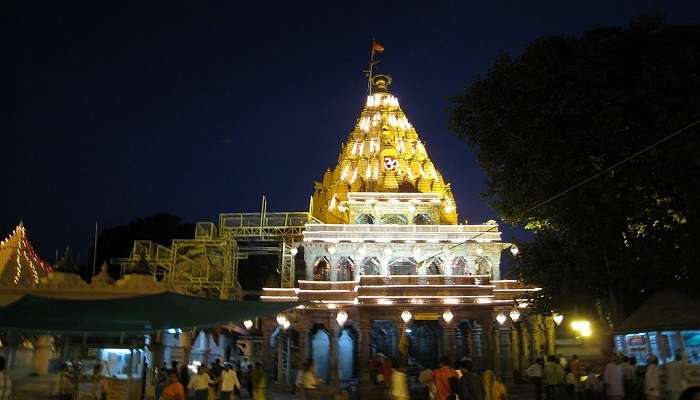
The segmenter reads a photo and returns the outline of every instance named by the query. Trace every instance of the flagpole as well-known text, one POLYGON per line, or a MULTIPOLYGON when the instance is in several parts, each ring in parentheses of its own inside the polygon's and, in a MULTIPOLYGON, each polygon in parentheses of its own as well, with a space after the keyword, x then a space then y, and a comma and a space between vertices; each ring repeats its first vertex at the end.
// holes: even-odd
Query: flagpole
POLYGON ((371 56, 369 65, 368 84, 368 95, 371 96, 372 92, 372 84, 371 86, 372 81, 372 77, 374 61, 374 52, 375 54, 374 47, 375 40, 373 37, 371 47, 371 56))
POLYGON ((93 253, 93 257, 92 276, 94 277, 96 273, 96 263, 97 251, 98 231, 98 223, 96 220, 95 226, 94 247, 93 253))

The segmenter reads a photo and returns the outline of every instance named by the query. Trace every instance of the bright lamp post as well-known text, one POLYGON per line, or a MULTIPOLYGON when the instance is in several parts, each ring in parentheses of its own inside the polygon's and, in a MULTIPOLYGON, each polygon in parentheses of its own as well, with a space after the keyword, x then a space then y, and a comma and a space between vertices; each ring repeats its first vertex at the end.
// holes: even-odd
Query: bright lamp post
POLYGON ((445 322, 449 324, 452 320, 454 318, 454 314, 449 310, 448 310, 444 312, 443 311, 442 317, 445 322))
POLYGON ((337 322, 339 326, 343 327, 348 318, 348 314, 344 311, 342 310, 338 312, 336 316, 336 322, 337 322))
POLYGON ((412 316, 411 312, 407 310, 404 310, 401 314, 401 319, 402 319, 404 323, 408 323, 411 320, 412 316))

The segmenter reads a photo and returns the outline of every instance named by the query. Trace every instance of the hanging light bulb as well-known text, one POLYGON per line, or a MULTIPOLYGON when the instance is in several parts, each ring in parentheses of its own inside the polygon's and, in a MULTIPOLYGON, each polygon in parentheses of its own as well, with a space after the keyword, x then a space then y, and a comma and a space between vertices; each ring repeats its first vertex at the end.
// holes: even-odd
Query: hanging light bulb
POLYGON ((253 321, 251 320, 245 320, 243 323, 246 329, 249 330, 250 330, 253 325, 253 321))
POLYGON ((287 320, 286 319, 282 325, 282 328, 285 330, 287 330, 291 325, 290 321, 287 320))
POLYGON ((336 320, 339 326, 343 327, 348 318, 348 314, 344 311, 342 310, 337 313, 336 320))
POLYGON ((555 313, 552 317, 556 325, 559 326, 562 322, 564 318, 565 317, 561 314, 555 313))
POLYGON ((513 256, 518 256, 516 255, 520 252, 519 251, 518 247, 514 244, 510 247, 510 250, 513 256))
POLYGON ((393 253, 393 249, 389 246, 386 246, 383 250, 386 255, 391 255, 393 253))
POLYGON ((276 317, 276 321, 279 326, 283 325, 284 321, 288 320, 287 319, 284 315, 285 314, 278 314, 276 317))
POLYGON ((477 247, 475 251, 477 255, 481 256, 482 254, 483 256, 483 249, 481 247, 477 247))
POLYGON ((509 315, 512 321, 516 322, 519 320, 520 316, 520 311, 517 310, 517 309, 513 309, 515 310, 510 311, 509 315))
POLYGON ((501 325, 502 325, 506 322, 507 318, 503 313, 499 313, 496 317, 497 322, 501 325))
POLYGON ((328 253, 331 255, 335 254, 337 249, 336 248, 334 245, 330 245, 327 249, 328 253))
POLYGON ((404 323, 408 323, 411 320, 412 316, 411 312, 407 310, 404 310, 401 314, 401 319, 402 319, 404 323))
POLYGON ((290 251, 290 252, 292 256, 296 256, 298 253, 298 249, 296 247, 292 247, 290 251))
POLYGON ((453 318, 454 318, 454 314, 449 310, 443 312, 442 316, 443 320, 447 323, 450 323, 453 318))

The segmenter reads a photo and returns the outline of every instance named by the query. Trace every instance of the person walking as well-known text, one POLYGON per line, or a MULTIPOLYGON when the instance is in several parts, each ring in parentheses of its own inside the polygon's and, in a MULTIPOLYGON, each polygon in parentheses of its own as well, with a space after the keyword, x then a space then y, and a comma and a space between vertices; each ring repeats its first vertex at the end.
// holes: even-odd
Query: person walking
POLYGON ((447 400, 454 393, 450 379, 452 378, 457 379, 457 374, 449 365, 449 359, 443 355, 440 360, 440 368, 433 371, 429 379, 436 384, 436 400, 447 400))
POLYGON ((253 386, 252 400, 265 400, 266 396, 267 377, 265 372, 260 362, 256 362, 252 370, 251 375, 252 386, 253 386))
POLYGON ((605 383, 605 389, 606 395, 609 400, 619 400, 623 398, 625 394, 624 387, 624 376, 621 364, 621 357, 615 355, 608 363, 605 368, 603 374, 603 379, 605 383))
POLYGON ((408 382, 408 378, 404 367, 398 367, 393 369, 391 380, 391 398, 394 400, 410 400, 410 392, 408 382))
POLYGON ((662 395, 660 377, 660 372, 658 364, 659 362, 657 357, 653 355, 650 355, 647 360, 647 365, 644 377, 644 392, 647 400, 660 400, 662 395))
POLYGON ((220 376, 220 383, 221 387, 220 400, 234 400, 234 393, 236 389, 240 389, 240 382, 236 373, 236 372, 229 363, 226 363, 222 372, 220 376))
POLYGON ((621 367, 623 375, 623 380, 624 390, 626 397, 632 399, 632 394, 634 390, 636 378, 636 371, 634 366, 630 362, 629 357, 625 356, 622 359, 621 367))
POLYGON ((686 365, 680 353, 676 353, 674 360, 665 365, 666 389, 668 393, 669 399, 675 400, 679 398, 683 388, 683 370, 686 365))
POLYGON ((168 373, 168 385, 164 388, 163 392, 158 400, 185 400, 185 392, 184 387, 179 381, 178 374, 176 371, 170 370, 168 373))
POLYGON ((4 357, 0 356, 0 400, 9 400, 13 398, 12 386, 12 382, 5 370, 6 366, 6 361, 4 357))
POLYGON ((543 381, 545 388, 547 399, 560 399, 564 398, 563 387, 565 380, 565 373, 556 356, 552 355, 547 357, 547 362, 543 369, 543 381))
POLYGON ((565 391, 568 399, 572 400, 576 399, 577 384, 577 380, 571 368, 570 364, 564 368, 565 376, 565 391))
POLYGON ((577 355, 578 354, 574 354, 569 364, 572 372, 573 373, 577 380, 581 378, 583 376, 584 372, 580 361, 577 355))
POLYGON ((472 360, 464 359, 460 361, 459 370, 461 372, 461 376, 458 381, 458 394, 460 399, 477 400, 484 400, 484 387, 480 376, 473 371, 473 365, 471 361, 472 360))
POLYGON ((525 372, 530 379, 534 387, 535 395, 535 400, 542 400, 543 388, 543 374, 544 360, 541 358, 537 358, 535 362, 528 367, 525 372))
POLYGON ((314 399, 320 396, 318 385, 319 385, 324 381, 318 377, 316 373, 314 361, 313 359, 308 359, 304 364, 303 368, 303 372, 301 381, 302 391, 305 398, 310 399, 314 399))
POLYGON ((194 400, 208 400, 209 390, 209 385, 214 382, 207 373, 204 366, 199 366, 197 372, 198 373, 191 377, 187 387, 194 392, 194 400))

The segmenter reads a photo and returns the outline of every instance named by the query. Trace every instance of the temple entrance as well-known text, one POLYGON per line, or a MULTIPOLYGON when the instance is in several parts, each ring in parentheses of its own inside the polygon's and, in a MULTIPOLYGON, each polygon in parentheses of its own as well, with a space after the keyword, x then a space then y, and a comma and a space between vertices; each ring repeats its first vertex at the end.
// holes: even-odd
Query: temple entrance
POLYGON ((356 337, 350 329, 346 328, 340 331, 338 339, 338 371, 340 381, 349 380, 355 377, 355 371, 356 337))
POLYGON ((393 322, 388 320, 377 320, 373 322, 370 334, 371 340, 371 345, 370 349, 371 353, 371 358, 380 353, 388 357, 395 358, 398 354, 398 341, 399 339, 398 332, 393 322))
POLYGON ((328 333, 322 325, 316 325, 310 333, 311 337, 311 356, 314 361, 314 363, 318 377, 327 382, 329 381, 329 366, 330 344, 330 337, 328 333))
POLYGON ((354 274, 354 268, 355 268, 353 259, 349 257, 344 257, 338 262, 337 269, 337 281, 351 281, 355 279, 354 274))
POLYGON ((285 383, 293 383, 294 377, 294 372, 300 367, 294 363, 296 358, 294 356, 298 351, 299 339, 298 332, 293 329, 289 329, 285 330, 278 328, 271 334, 270 343, 272 359, 273 377, 275 381, 285 383))
POLYGON ((313 279, 316 281, 330 281, 330 263, 326 257, 320 257, 315 260, 313 268, 313 279))
POLYGON ((440 356, 444 353, 441 351, 442 337, 442 329, 438 321, 428 321, 418 320, 413 322, 407 330, 406 334, 409 341, 409 357, 422 367, 437 368, 440 356))

